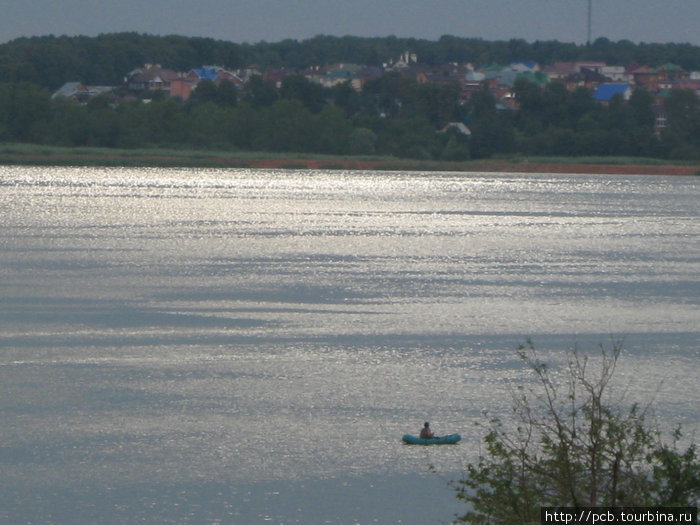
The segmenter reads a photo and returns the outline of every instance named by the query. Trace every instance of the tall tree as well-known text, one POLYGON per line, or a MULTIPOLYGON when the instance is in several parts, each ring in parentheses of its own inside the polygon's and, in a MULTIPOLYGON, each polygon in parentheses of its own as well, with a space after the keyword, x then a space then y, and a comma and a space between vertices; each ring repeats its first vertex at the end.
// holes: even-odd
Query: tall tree
POLYGON ((620 343, 614 343, 611 349, 602 348, 596 363, 577 350, 567 351, 567 361, 561 374, 553 372, 550 366, 544 364, 531 344, 520 348, 519 355, 532 374, 535 387, 517 389, 513 394, 512 422, 487 415, 484 453, 477 462, 467 465, 467 476, 456 484, 458 497, 472 506, 459 520, 466 523, 516 525, 540 523, 540 507, 653 506, 693 506, 700 495, 700 468, 694 443, 682 452, 677 448, 680 431, 674 433, 670 442, 648 422, 648 409, 634 403, 626 409, 620 401, 611 400, 609 392, 621 349, 620 343))
POLYGON ((674 158, 683 159, 700 159, 700 100, 692 90, 672 90, 665 103, 667 115, 667 125, 663 139, 668 145, 674 158))
POLYGON ((21 82, 19 83, 8 83, 0 84, 0 123, 5 128, 8 139, 19 141, 32 141, 38 138, 34 133, 35 126, 39 123, 48 119, 50 108, 49 96, 47 91, 29 82, 21 82))
POLYGON ((326 104, 326 94, 324 88, 316 82, 312 82, 302 75, 288 75, 283 79, 280 91, 280 96, 282 99, 299 100, 311 113, 317 113, 321 111, 326 104))

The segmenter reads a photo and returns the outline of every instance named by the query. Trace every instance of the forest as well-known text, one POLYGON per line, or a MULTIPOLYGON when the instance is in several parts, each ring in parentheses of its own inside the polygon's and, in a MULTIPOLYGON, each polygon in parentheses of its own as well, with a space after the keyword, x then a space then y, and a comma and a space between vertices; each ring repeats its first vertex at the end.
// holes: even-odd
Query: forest
POLYGON ((389 155, 404 158, 459 160, 505 154, 580 156, 584 155, 640 156, 684 160, 700 160, 700 101, 693 90, 670 90, 663 104, 668 123, 661 133, 654 132, 655 96, 643 89, 635 89, 628 101, 618 97, 606 106, 596 103, 589 88, 580 87, 572 92, 556 81, 543 86, 519 77, 513 88, 519 110, 502 110, 492 92, 485 88, 464 100, 456 83, 419 83, 415 78, 392 71, 368 82, 360 93, 345 83, 327 89, 299 74, 286 75, 279 88, 258 75, 239 89, 202 80, 190 100, 183 101, 157 93, 147 105, 140 101, 118 101, 103 95, 83 104, 51 97, 52 92, 68 80, 95 85, 120 85, 127 72, 150 61, 182 71, 205 64, 219 64, 238 69, 253 64, 300 70, 309 66, 344 61, 368 65, 383 64, 410 48, 426 65, 466 61, 483 64, 530 60, 545 64, 557 61, 598 60, 613 64, 639 63, 655 66, 673 62, 688 71, 700 70, 700 48, 687 44, 637 44, 600 39, 589 45, 514 40, 498 42, 444 36, 437 41, 395 38, 317 37, 309 40, 272 43, 238 44, 205 38, 165 37, 123 33, 89 37, 42 37, 17 39, 0 46, 0 141, 58 145, 132 148, 164 147, 318 153, 349 155, 366 154, 389 155), (467 124, 471 135, 443 129, 449 121, 467 124))
POLYGON ((206 64, 214 64, 233 69, 256 64, 261 67, 285 67, 291 69, 303 69, 311 66, 342 62, 379 66, 394 59, 406 50, 416 53, 422 63, 430 66, 450 62, 471 62, 475 64, 507 64, 518 61, 533 61, 542 64, 550 64, 559 61, 597 60, 612 64, 644 64, 654 67, 667 63, 677 64, 687 71, 700 71, 700 47, 689 44, 636 44, 626 40, 615 42, 601 37, 590 45, 545 41, 528 42, 521 39, 500 41, 444 36, 436 41, 391 36, 371 38, 350 36, 338 37, 321 35, 307 40, 284 40, 279 42, 237 43, 200 37, 158 36, 134 33, 109 33, 95 37, 77 36, 48 36, 16 39, 0 45, 0 82, 28 81, 53 91, 66 82, 77 80, 89 85, 118 85, 127 72, 146 63, 158 63, 175 70, 186 70, 206 64))

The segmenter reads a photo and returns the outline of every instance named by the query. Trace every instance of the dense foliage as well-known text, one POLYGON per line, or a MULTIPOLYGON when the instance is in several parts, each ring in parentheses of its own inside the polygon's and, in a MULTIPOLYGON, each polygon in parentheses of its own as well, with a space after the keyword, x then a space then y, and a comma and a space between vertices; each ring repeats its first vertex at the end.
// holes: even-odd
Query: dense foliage
POLYGON ((347 62, 377 66, 395 59, 406 50, 416 53, 421 63, 429 66, 451 62, 471 62, 475 64, 508 63, 519 61, 535 61, 543 65, 560 61, 594 60, 623 65, 637 63, 657 67, 670 62, 678 65, 688 71, 700 70, 700 47, 687 44, 635 44, 629 41, 613 42, 602 37, 589 46, 551 41, 528 42, 520 39, 505 41, 488 41, 480 39, 445 36, 436 41, 410 38, 382 37, 377 38, 320 36, 301 41, 288 40, 272 43, 241 44, 201 37, 157 36, 134 33, 115 33, 90 37, 49 36, 16 39, 0 46, 0 82, 28 81, 53 90, 69 81, 79 81, 92 85, 118 85, 127 72, 146 63, 159 63, 174 70, 184 70, 206 64, 215 64, 233 69, 255 64, 263 68, 270 66, 297 69, 337 62, 347 62))
POLYGON ((606 108, 593 102, 590 92, 584 89, 571 93, 555 82, 543 88, 523 80, 514 87, 522 107, 521 111, 498 111, 493 95, 486 90, 475 94, 467 105, 460 105, 457 86, 422 84, 397 74, 388 74, 368 84, 361 94, 344 84, 328 90, 299 76, 287 77, 279 91, 257 76, 241 94, 226 82, 217 87, 204 81, 187 103, 157 95, 148 105, 140 101, 112 104, 106 96, 98 97, 83 105, 62 98, 51 100, 49 91, 29 82, 0 84, 0 140, 65 146, 136 147, 180 147, 184 145, 198 148, 341 154, 381 154, 407 158, 461 160, 513 153, 532 155, 619 155, 682 159, 700 159, 700 102, 691 91, 672 91, 667 102, 668 126, 660 138, 654 135, 651 97, 643 90, 636 91, 629 102, 618 100, 606 108), (450 121, 467 122, 473 134, 469 138, 454 131, 439 132, 450 121))
POLYGON ((59 98, 52 100, 49 93, 65 82, 79 80, 89 85, 122 85, 124 74, 147 62, 157 62, 180 71, 211 62, 233 68, 253 63, 297 68, 340 61, 378 65, 398 56, 407 49, 417 52, 422 64, 440 64, 446 61, 504 62, 527 59, 544 63, 559 60, 594 59, 617 63, 636 61, 653 65, 672 61, 686 68, 700 69, 700 49, 691 45, 613 43, 602 38, 590 46, 544 42, 492 42, 444 36, 436 42, 412 39, 321 36, 301 42, 289 40, 277 43, 237 44, 204 38, 164 37, 123 33, 86 37, 47 37, 18 39, 0 46, 0 140, 68 146, 137 147, 181 147, 342 154, 377 154, 426 159, 462 160, 504 154, 549 155, 619 155, 698 160, 700 156, 700 101, 692 91, 673 90, 666 101, 667 127, 659 134, 654 132, 653 97, 638 89, 629 101, 616 99, 607 107, 594 102, 590 90, 582 88, 570 93, 559 82, 541 86, 520 78, 513 87, 520 111, 499 109, 492 93, 485 89, 464 102, 458 84, 418 83, 415 78, 390 72, 366 84, 359 93, 346 84, 326 89, 300 75, 287 75, 279 89, 258 75, 249 80, 242 92, 225 82, 218 86, 202 81, 188 102, 168 98, 162 93, 154 93, 150 103, 96 97, 85 105, 59 98), (453 129, 441 132, 450 121, 469 125, 470 138, 453 129))
POLYGON ((576 351, 569 351, 568 368, 560 375, 541 362, 531 344, 520 349, 520 356, 534 375, 536 389, 515 391, 513 397, 514 422, 491 418, 485 438, 486 452, 475 464, 467 465, 467 477, 457 483, 458 496, 472 506, 459 521, 474 524, 523 525, 540 523, 540 507, 608 507, 695 506, 700 495, 700 467, 694 443, 680 451, 681 431, 677 428, 668 444, 649 421, 649 410, 634 404, 628 409, 623 409, 621 401, 611 397, 611 382, 622 347, 616 342, 611 350, 603 349, 600 360, 593 362, 576 351))

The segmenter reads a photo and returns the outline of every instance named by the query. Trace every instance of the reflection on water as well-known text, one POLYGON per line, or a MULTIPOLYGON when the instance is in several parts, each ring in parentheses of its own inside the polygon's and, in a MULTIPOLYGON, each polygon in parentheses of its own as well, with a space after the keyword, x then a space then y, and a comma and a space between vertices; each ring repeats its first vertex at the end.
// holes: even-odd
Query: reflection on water
POLYGON ((512 350, 529 335, 555 366, 565 346, 592 347, 624 335, 626 352, 619 372, 620 390, 647 400, 655 395, 662 423, 679 421, 698 429, 698 311, 700 255, 699 188, 694 178, 268 171, 4 168, 0 169, 0 466, 3 473, 0 518, 21 523, 31 510, 34 521, 67 522, 71 507, 59 504, 67 494, 98 515, 112 509, 115 522, 150 519, 198 522, 277 519, 286 523, 342 523, 332 512, 371 517, 381 523, 408 523, 422 504, 420 486, 406 481, 425 474, 429 464, 448 477, 478 453, 479 431, 473 425, 483 409, 498 413, 507 409, 510 385, 527 380, 512 350), (462 432, 462 445, 429 449, 401 446, 400 435, 418 430, 426 418, 438 432, 462 432), (338 502, 333 511, 315 515, 308 504, 322 485, 338 502), (370 500, 387 501, 396 496, 405 515, 371 510, 370 500), (189 501, 187 513, 161 513, 158 506, 189 501), (352 514, 357 502, 343 501, 339 494, 364 501, 365 514, 352 514), (367 490, 367 478, 379 486, 367 490))

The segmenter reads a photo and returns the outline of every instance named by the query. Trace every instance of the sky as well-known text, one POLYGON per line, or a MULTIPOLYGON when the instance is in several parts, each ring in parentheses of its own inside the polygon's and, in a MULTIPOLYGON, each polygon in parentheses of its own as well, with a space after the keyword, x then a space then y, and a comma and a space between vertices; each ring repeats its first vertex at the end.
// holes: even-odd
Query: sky
MULTIPOLYGON (((241 43, 275 42, 289 38, 301 40, 320 35, 382 37, 391 35, 436 40, 443 35, 494 40, 524 39, 528 41, 555 40, 580 44, 587 42, 587 0, 188 0, 2 0, 0 10, 0 44, 22 36, 61 35, 82 35, 93 36, 103 33, 130 31, 160 35, 201 36, 241 43)), ((630 40, 636 43, 691 43, 700 46, 700 0, 592 0, 592 38, 604 37, 613 41, 630 40)))

